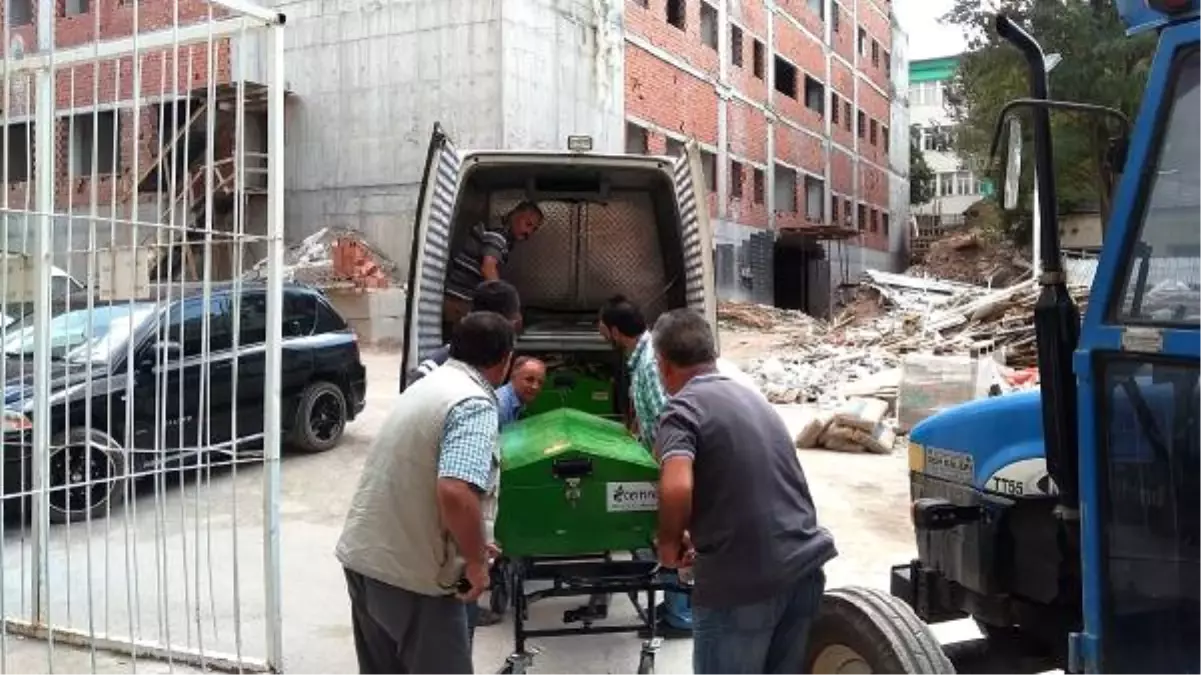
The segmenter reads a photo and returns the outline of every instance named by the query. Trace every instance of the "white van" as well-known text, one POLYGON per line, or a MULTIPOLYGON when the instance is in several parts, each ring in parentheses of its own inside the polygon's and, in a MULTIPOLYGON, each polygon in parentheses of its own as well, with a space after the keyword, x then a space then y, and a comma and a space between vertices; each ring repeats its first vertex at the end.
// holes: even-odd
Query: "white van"
POLYGON ((440 127, 435 126, 427 158, 415 226, 408 287, 402 380, 423 356, 448 342, 443 330, 442 311, 449 255, 474 222, 494 222, 523 199, 537 202, 544 214, 543 224, 533 236, 513 247, 500 276, 519 290, 525 324, 516 352, 541 357, 552 365, 546 388, 553 389, 556 371, 586 372, 611 381, 614 413, 624 408, 624 368, 609 345, 599 336, 596 325, 599 309, 607 298, 620 293, 639 305, 650 323, 665 310, 688 306, 704 313, 716 331, 716 303, 712 263, 712 240, 698 150, 692 142, 680 158, 578 152, 460 151, 440 127))

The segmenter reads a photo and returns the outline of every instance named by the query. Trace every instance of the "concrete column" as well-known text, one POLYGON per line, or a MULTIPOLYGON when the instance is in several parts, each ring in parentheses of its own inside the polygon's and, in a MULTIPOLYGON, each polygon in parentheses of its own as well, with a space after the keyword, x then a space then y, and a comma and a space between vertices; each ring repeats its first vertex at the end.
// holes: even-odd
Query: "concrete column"
POLYGON ((765 115, 767 135, 766 144, 765 191, 765 204, 767 209, 769 230, 774 232, 777 228, 775 213, 776 207, 774 195, 775 161, 775 152, 774 135, 776 118, 774 108, 774 20, 776 8, 774 0, 764 0, 766 22, 765 49, 765 72, 767 92, 766 106, 767 110, 765 115))
POLYGON ((717 94, 717 124, 716 185, 718 192, 718 204, 719 220, 729 220, 729 196, 730 170, 728 132, 729 66, 730 40, 729 14, 728 7, 730 0, 720 0, 718 7, 718 56, 719 62, 717 94))

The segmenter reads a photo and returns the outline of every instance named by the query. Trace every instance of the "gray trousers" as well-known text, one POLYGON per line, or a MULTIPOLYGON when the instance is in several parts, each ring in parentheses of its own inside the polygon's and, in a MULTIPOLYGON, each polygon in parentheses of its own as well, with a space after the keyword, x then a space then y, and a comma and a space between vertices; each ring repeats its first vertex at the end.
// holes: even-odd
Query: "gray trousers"
POLYGON ((473 673, 473 667, 465 604, 453 596, 427 596, 394 587, 345 568, 351 604, 354 640, 361 673, 440 673, 473 673))

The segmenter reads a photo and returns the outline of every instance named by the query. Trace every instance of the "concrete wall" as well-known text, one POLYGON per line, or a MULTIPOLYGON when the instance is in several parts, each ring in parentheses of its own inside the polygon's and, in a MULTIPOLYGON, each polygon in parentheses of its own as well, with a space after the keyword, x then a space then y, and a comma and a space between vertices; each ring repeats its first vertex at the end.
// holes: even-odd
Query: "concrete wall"
MULTIPOLYGON (((288 16, 286 67, 292 93, 287 122, 287 239, 294 242, 328 225, 355 228, 403 268, 408 264, 417 191, 433 124, 440 121, 459 148, 563 147, 569 132, 597 136, 599 149, 617 149, 621 144, 620 91, 621 72, 596 67, 598 20, 591 3, 580 0, 492 0, 469 2, 450 0, 379 0, 375 2, 298 0, 279 5, 288 16)), ((620 27, 620 14, 604 18, 620 27)))

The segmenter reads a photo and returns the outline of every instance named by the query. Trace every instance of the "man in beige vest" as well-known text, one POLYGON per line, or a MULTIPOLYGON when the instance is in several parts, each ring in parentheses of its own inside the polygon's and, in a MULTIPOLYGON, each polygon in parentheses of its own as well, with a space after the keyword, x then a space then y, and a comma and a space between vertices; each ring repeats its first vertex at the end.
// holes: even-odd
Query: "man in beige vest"
POLYGON ((335 553, 347 574, 357 655, 362 673, 472 673, 472 664, 465 603, 474 603, 489 584, 486 522, 492 519, 499 475, 498 414, 494 388, 505 381, 515 340, 512 323, 492 312, 472 312, 456 325, 450 344, 450 360, 411 386, 400 396, 371 447, 335 553))

